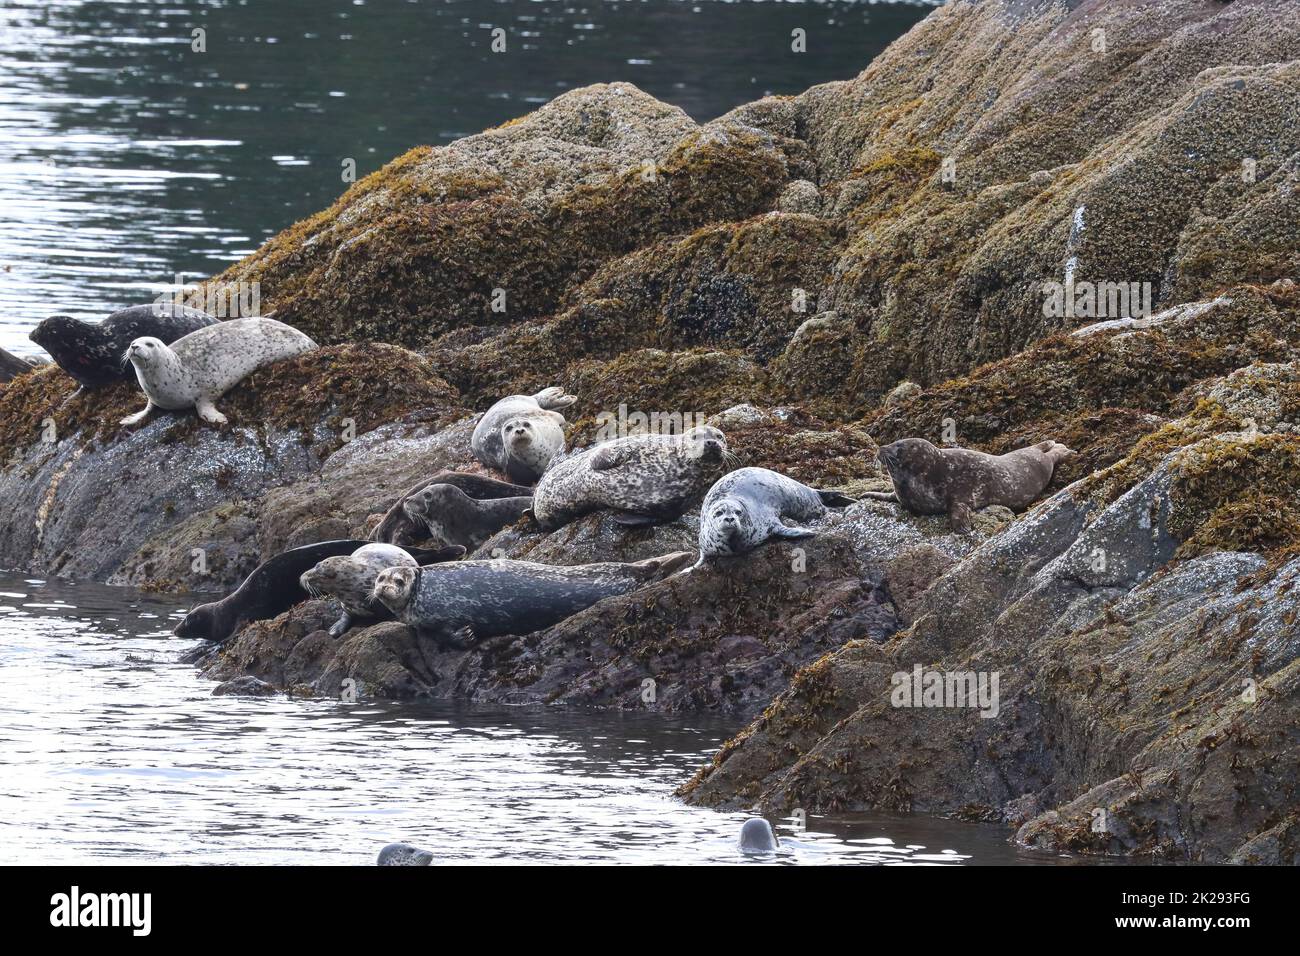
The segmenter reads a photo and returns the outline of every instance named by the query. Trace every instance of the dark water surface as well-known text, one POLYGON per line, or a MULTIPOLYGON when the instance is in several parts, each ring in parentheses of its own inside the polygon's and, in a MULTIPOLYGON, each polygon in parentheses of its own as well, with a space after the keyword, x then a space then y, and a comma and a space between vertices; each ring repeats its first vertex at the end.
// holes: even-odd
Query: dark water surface
POLYGON ((856 76, 888 43, 933 9, 934 3, 817 2, 801 3, 644 0, 562 2, 518 0, 171 0, 162 1, 0 0, 0 346, 25 355, 39 351, 25 337, 32 324, 57 311, 93 319, 124 305, 149 301, 176 281, 213 275, 281 229, 331 203, 344 189, 341 163, 353 158, 358 179, 415 145, 444 143, 526 113, 564 91, 597 82, 627 80, 704 121, 767 93, 797 93, 816 83, 856 76), (791 31, 806 30, 807 53, 791 52, 791 31), (506 29, 505 53, 490 51, 494 27, 506 29), (193 30, 203 29, 206 52, 193 52, 193 30))
POLYGON ((551 708, 478 707, 211 696, 212 686, 178 658, 191 644, 169 635, 184 606, 127 589, 0 575, 0 863, 367 864, 387 841, 403 840, 433 849, 441 862, 488 862, 921 864, 1060 863, 1071 860, 1015 851, 1002 828, 894 815, 812 816, 804 833, 777 826, 783 838, 798 843, 772 861, 747 861, 733 849, 743 815, 686 807, 671 796, 740 724, 705 716, 624 715, 551 708))

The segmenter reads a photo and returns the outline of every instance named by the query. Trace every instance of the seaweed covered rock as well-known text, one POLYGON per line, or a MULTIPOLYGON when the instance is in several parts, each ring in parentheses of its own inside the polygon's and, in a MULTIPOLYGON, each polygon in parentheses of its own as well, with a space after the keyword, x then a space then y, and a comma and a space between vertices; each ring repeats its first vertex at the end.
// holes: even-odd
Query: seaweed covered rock
POLYGON ((1049 848, 1149 854, 1172 859, 1221 862, 1282 823, 1299 790, 1294 673, 1300 654, 1297 541, 1292 519, 1261 530, 1258 501, 1244 511, 1233 506, 1252 494, 1292 503, 1300 497, 1290 420, 1297 367, 1293 364, 1248 368, 1208 386, 1193 413, 1162 428, 1184 442, 1158 456, 1141 446, 1110 470, 1131 479, 1122 493, 1102 492, 1101 474, 1061 491, 943 572, 914 602, 911 626, 879 648, 857 641, 820 660, 682 791, 698 803, 834 809, 884 808, 959 813, 1022 823, 1021 841, 1049 848), (938 688, 932 700, 919 694, 921 681, 938 688), (1045 810, 1024 821, 1026 801, 1045 810))
POLYGON ((1206 301, 1177 306, 1151 317, 1139 327, 1087 328, 1083 334, 1053 336, 1016 355, 974 370, 968 375, 888 401, 865 416, 859 424, 883 444, 909 436, 927 437, 937 444, 950 441, 997 455, 1050 438, 1064 443, 1077 452, 1056 470, 1054 489, 1120 461, 1142 439, 1189 410, 1197 402, 1199 384, 1253 364, 1294 361, 1300 354, 1300 300, 1290 293, 1242 286, 1206 301))
MULTIPOLYGON (((262 369, 236 386, 221 402, 231 425, 219 429, 203 424, 191 413, 163 414, 134 431, 118 425, 118 419, 143 403, 138 388, 125 381, 100 390, 76 392, 76 383, 55 366, 46 366, 7 384, 0 393, 0 497, 9 505, 0 516, 0 563, 155 587, 201 589, 228 586, 269 555, 254 546, 269 491, 318 472, 330 457, 383 422, 407 419, 433 431, 463 415, 454 392, 419 355, 389 345, 345 345, 321 349, 262 369)), ((283 544, 271 534, 266 544, 283 544)))
POLYGON ((278 316, 326 343, 364 337, 418 346, 459 327, 503 325, 551 315, 567 291, 607 260, 665 237, 716 222, 738 220, 767 209, 789 175, 789 161, 777 136, 733 122, 698 127, 679 109, 663 104, 626 83, 588 87, 563 94, 531 115, 441 148, 417 148, 353 186, 332 208, 294 226, 213 282, 257 281, 278 316))

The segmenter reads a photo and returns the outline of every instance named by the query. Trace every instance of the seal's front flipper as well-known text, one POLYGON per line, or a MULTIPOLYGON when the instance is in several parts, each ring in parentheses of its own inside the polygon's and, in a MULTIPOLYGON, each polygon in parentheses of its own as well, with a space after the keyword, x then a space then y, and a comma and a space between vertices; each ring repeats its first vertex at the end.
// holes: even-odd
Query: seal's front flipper
POLYGON ((351 627, 352 621, 351 616, 348 611, 344 610, 339 618, 328 630, 329 636, 336 639, 340 637, 351 627))
POLYGON ((779 525, 772 530, 771 536, 791 540, 805 539, 816 536, 816 532, 810 529, 799 526, 791 526, 779 525))
POLYGON ((131 415, 125 417, 120 420, 120 424, 128 426, 137 424, 145 420, 156 408, 150 400, 144 409, 131 415))
POLYGON ((857 503, 855 499, 836 491, 816 490, 823 505, 830 507, 845 507, 857 503))
POLYGON ((228 420, 226 416, 217 410, 211 401, 200 399, 196 404, 196 410, 200 418, 205 421, 214 424, 222 425, 227 424, 228 420))
POLYGON ((949 515, 953 531, 962 534, 967 534, 971 532, 973 527, 972 512, 967 504, 953 501, 950 506, 949 515))
POLYGON ((612 517, 617 524, 629 528, 654 526, 664 523, 664 519, 659 517, 628 512, 615 512, 612 517))
POLYGON ((862 499, 866 499, 897 502, 899 499, 894 491, 885 492, 877 491, 869 491, 862 494, 862 499))
POLYGON ((442 649, 467 650, 478 641, 471 626, 466 626, 454 631, 442 628, 433 627, 417 626, 416 630, 418 638, 432 640, 442 649))

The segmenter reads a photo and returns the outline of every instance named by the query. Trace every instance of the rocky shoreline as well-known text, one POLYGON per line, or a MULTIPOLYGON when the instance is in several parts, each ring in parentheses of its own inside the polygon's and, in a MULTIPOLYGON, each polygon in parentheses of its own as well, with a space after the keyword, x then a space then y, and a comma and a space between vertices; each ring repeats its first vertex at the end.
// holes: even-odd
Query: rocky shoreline
MULTIPOLYGON (((0 387, 0 565, 172 591, 224 592, 281 549, 332 538, 363 538, 403 490, 440 469, 481 470, 468 453, 474 421, 498 397, 559 384, 580 398, 568 415, 571 448, 594 442, 601 417, 624 412, 691 414, 722 428, 738 461, 851 493, 889 489, 876 448, 915 434, 999 454, 1050 437, 1073 447, 1044 500, 1024 515, 988 508, 968 536, 888 502, 866 500, 822 519, 812 540, 777 544, 601 602, 553 627, 459 651, 434 648, 391 621, 329 639, 330 606, 313 600, 194 656, 221 692, 355 693, 683 712, 707 708, 756 718, 681 793, 697 804, 782 810, 903 809, 1002 821, 1029 847, 1210 862, 1300 861, 1300 357, 1300 9, 1272 0, 1129 3, 956 0, 932 14, 855 79, 746 105, 706 125, 624 83, 575 90, 521 119, 443 148, 412 149, 212 282, 260 282, 263 304, 326 347, 258 371, 225 397, 226 427, 165 415, 132 432, 115 424, 141 402, 132 382, 83 393, 56 366, 39 366, 0 387), (1065 279, 1150 284, 1153 314, 1132 322, 1046 314, 1043 287, 1065 279), (999 711, 894 706, 893 675, 921 669, 1000 675, 999 711)), ((546 535, 522 520, 476 552, 557 564, 635 560, 694 547, 697 514, 662 526, 627 530, 596 513, 546 535)))

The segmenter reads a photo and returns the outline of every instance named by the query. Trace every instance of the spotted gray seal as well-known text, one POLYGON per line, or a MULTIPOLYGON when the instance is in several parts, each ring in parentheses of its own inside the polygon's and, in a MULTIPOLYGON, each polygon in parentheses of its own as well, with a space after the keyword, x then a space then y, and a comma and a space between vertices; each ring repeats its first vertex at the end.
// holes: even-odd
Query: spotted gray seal
POLYGON ((503 634, 524 634, 548 627, 612 595, 623 594, 651 582, 660 580, 689 564, 694 555, 690 552, 677 552, 633 563, 607 562, 573 566, 556 566, 506 559, 461 561, 419 569, 390 567, 377 576, 374 596, 391 610, 397 619, 444 647, 463 649, 480 639, 503 634))
MULTIPOLYGON (((191 610, 173 630, 178 637, 224 642, 246 623, 275 617, 310 596, 301 588, 300 577, 304 572, 329 557, 350 554, 369 542, 342 538, 286 550, 258 565, 236 589, 221 600, 200 605, 191 610)), ((425 564, 452 559, 465 553, 462 547, 429 550, 412 548, 405 549, 418 563, 425 564)))
POLYGON ((565 448, 564 428, 565 418, 557 409, 568 407, 577 400, 574 396, 565 394, 560 387, 550 387, 531 396, 511 395, 498 401, 487 411, 476 425, 471 440, 471 452, 483 464, 506 474, 513 481, 532 485, 542 476, 553 457, 565 448))
POLYGON ((816 532, 800 525, 786 526, 781 519, 802 522, 818 518, 826 513, 827 507, 852 504, 854 500, 837 492, 816 490, 780 473, 763 468, 747 467, 726 474, 712 486, 706 496, 701 510, 699 534, 700 564, 708 557, 743 554, 772 538, 799 539, 813 536, 816 532))
POLYGON ((659 523, 677 518, 706 491, 722 469, 727 453, 726 438, 718 428, 702 425, 679 435, 635 435, 614 439, 555 462, 542 477, 535 490, 533 513, 540 527, 550 531, 599 508, 614 510, 619 522, 631 525, 659 523))
POLYGON ((462 545, 472 550, 485 542, 500 529, 516 521, 532 507, 534 499, 531 495, 502 498, 474 499, 452 484, 434 483, 404 501, 403 509, 411 520, 427 529, 433 539, 449 545, 462 545))
POLYGON ((421 849, 405 843, 392 843, 382 848, 378 855, 376 864, 380 866, 429 866, 433 861, 433 854, 429 851, 421 849))
POLYGON ((148 401, 144 410, 121 419, 122 425, 133 425, 143 420, 155 409, 179 410, 193 406, 204 421, 223 425, 228 419, 212 404, 241 380, 264 366, 317 348, 316 343, 303 333, 274 319, 262 318, 245 318, 225 321, 189 333, 168 346, 156 337, 136 338, 127 348, 126 357, 135 368, 136 375, 148 401))
MULTIPOLYGON (((1039 497, 1051 481, 1057 463, 1074 452, 1063 444, 1049 440, 999 456, 962 448, 938 448, 925 439, 907 438, 879 448, 878 456, 889 472, 894 484, 892 495, 911 512, 923 515, 948 514, 954 530, 964 533, 971 529, 972 512, 991 505, 1002 505, 1017 511, 1024 509, 1039 497)), ((889 498, 891 493, 874 493, 871 497, 889 498)))
POLYGON ((372 593, 375 579, 384 568, 395 567, 418 568, 418 562, 406 549, 384 543, 368 543, 347 555, 338 555, 325 558, 303 573, 298 580, 304 591, 316 598, 334 598, 342 607, 341 617, 329 628, 330 637, 339 637, 351 627, 354 617, 372 619, 376 617, 387 618, 386 608, 374 604, 372 593))
POLYGON ((504 482, 474 473, 443 470, 407 489, 390 508, 369 536, 372 541, 404 545, 418 540, 427 530, 423 522, 413 518, 406 512, 405 505, 407 501, 431 485, 442 484, 454 486, 473 499, 483 500, 532 496, 532 491, 529 487, 504 482))
POLYGON ((169 345, 197 330, 219 324, 218 319, 202 311, 164 303, 157 303, 116 310, 97 324, 62 315, 51 316, 42 321, 29 334, 29 339, 44 349, 59 366, 83 388, 92 389, 130 378, 132 374, 123 361, 124 354, 133 341, 142 337, 151 337, 169 345))

